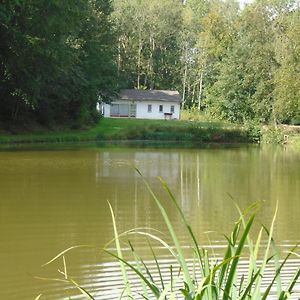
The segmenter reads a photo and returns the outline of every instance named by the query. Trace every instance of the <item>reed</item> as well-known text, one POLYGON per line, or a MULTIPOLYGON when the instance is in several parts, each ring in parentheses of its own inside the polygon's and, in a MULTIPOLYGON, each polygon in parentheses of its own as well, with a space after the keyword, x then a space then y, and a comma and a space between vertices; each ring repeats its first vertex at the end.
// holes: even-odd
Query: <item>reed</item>
MULTIPOLYGON (((269 297, 272 289, 276 289, 277 299, 282 300, 289 299, 300 275, 300 266, 285 288, 282 283, 281 272, 283 267, 298 246, 293 247, 289 253, 282 260, 272 236, 277 212, 277 207, 269 229, 262 225, 256 239, 252 240, 251 235, 257 207, 257 202, 243 212, 237 207, 240 216, 229 236, 226 236, 227 246, 223 258, 219 261, 214 259, 209 251, 201 247, 198 241, 174 196, 165 182, 160 178, 161 183, 169 196, 180 216, 187 233, 190 237, 194 254, 193 269, 187 267, 187 257, 183 254, 182 246, 177 236, 173 225, 164 207, 140 172, 137 170, 157 206, 168 229, 173 245, 167 245, 157 236, 151 236, 162 243, 176 259, 180 270, 180 274, 173 274, 170 279, 165 279, 161 273, 157 258, 151 246, 149 246, 158 270, 160 280, 156 283, 153 279, 155 274, 149 274, 149 269, 144 263, 142 259, 137 260, 138 256, 130 245, 135 258, 135 264, 128 261, 114 253, 104 250, 118 260, 128 268, 134 271, 140 278, 143 285, 147 287, 147 292, 141 296, 145 299, 154 299, 217 300, 221 299, 226 300, 264 300, 269 297), (238 276, 239 265, 241 256, 247 255, 249 261, 248 272, 242 276, 238 276), (272 266, 274 270, 274 276, 269 282, 267 287, 263 288, 262 281, 265 275, 266 268, 272 266), (266 246, 261 245, 263 236, 265 234, 267 242, 266 246), (173 288, 178 285, 177 291, 173 288), (263 260, 258 262, 259 257, 263 260)), ((115 235, 115 240, 119 242, 120 236, 115 235)), ((119 244, 116 243, 117 251, 120 251, 119 244)), ((128 294, 128 299, 135 299, 128 294)), ((138 233, 147 235, 146 231, 142 233, 138 233)), ((123 284, 128 285, 127 281, 123 284)))
MULTIPOLYGON (((239 217, 230 234, 226 237, 227 245, 222 258, 216 259, 214 255, 200 245, 179 204, 164 179, 158 178, 180 216, 182 223, 186 230, 186 234, 190 236, 191 245, 193 252, 192 267, 188 266, 188 256, 184 253, 182 245, 165 208, 141 173, 136 168, 158 209, 167 227, 172 244, 169 244, 160 237, 161 232, 152 228, 151 233, 148 228, 138 228, 118 234, 117 224, 112 206, 109 204, 113 224, 114 238, 106 244, 104 251, 119 261, 124 287, 119 299, 136 299, 137 287, 130 282, 129 270, 134 272, 140 279, 140 295, 144 299, 172 300, 176 299, 193 300, 265 300, 271 295, 271 291, 276 291, 277 299, 282 300, 290 299, 300 275, 300 266, 291 277, 289 283, 284 286, 282 282, 282 269, 292 255, 300 257, 295 251, 297 246, 293 247, 282 260, 279 251, 273 238, 273 234, 277 212, 277 206, 269 229, 262 225, 255 239, 251 238, 255 216, 259 203, 255 203, 243 211, 237 206, 239 217), (147 239, 150 251, 157 269, 151 273, 150 269, 139 255, 132 243, 128 240, 129 248, 134 260, 127 260, 123 254, 121 243, 132 234, 143 236, 147 239), (175 272, 171 264, 169 268, 171 276, 165 276, 161 269, 158 258, 151 244, 151 240, 158 242, 176 259, 179 271, 175 272), (274 271, 273 277, 268 282, 267 287, 262 284, 267 267, 272 267, 274 271), (249 260, 247 274, 239 274, 239 269, 241 258, 249 260), (109 246, 114 242, 116 252, 108 251, 109 246), (263 240, 268 241, 263 246, 263 240)), ((90 245, 82 245, 68 248, 60 253, 50 260, 44 266, 62 258, 64 269, 58 272, 63 276, 59 278, 39 278, 45 280, 52 280, 72 284, 87 299, 97 299, 92 294, 82 287, 68 274, 66 264, 65 255, 74 248, 85 247, 90 247, 90 245)), ((39 295, 36 299, 40 299, 43 295, 39 295)))

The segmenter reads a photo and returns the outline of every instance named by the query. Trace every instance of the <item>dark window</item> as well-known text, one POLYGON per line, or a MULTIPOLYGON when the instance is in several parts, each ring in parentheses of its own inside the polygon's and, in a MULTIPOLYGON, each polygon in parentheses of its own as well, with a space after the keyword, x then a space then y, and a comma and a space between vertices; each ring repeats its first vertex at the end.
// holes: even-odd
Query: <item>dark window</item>
POLYGON ((159 112, 163 112, 163 105, 159 105, 159 112))
POLYGON ((174 105, 171 105, 170 112, 173 113, 175 112, 175 109, 174 105))
POLYGON ((110 114, 111 116, 120 117, 120 116, 127 117, 129 116, 129 105, 127 104, 111 104, 110 114))
POLYGON ((130 104, 130 117, 136 117, 136 104, 130 104))
POLYGON ((119 104, 111 104, 110 113, 110 115, 119 115, 119 104))
POLYGON ((151 113, 152 111, 152 105, 150 104, 148 104, 148 112, 151 113))

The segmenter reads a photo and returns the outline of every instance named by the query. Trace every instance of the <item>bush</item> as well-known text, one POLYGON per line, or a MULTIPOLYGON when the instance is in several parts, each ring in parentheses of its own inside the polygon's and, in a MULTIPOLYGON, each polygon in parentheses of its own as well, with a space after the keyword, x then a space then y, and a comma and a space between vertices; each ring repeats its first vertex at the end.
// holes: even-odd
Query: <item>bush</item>
POLYGON ((293 125, 300 125, 300 115, 297 116, 291 119, 290 124, 293 125))
POLYGON ((254 121, 248 121, 244 123, 244 128, 246 132, 248 139, 253 142, 258 143, 260 142, 262 135, 262 128, 260 124, 254 121))
POLYGON ((284 137, 285 136, 284 133, 283 129, 279 127, 267 127, 269 128, 265 128, 262 133, 262 137, 261 139, 262 143, 271 144, 283 144, 285 140, 284 137))

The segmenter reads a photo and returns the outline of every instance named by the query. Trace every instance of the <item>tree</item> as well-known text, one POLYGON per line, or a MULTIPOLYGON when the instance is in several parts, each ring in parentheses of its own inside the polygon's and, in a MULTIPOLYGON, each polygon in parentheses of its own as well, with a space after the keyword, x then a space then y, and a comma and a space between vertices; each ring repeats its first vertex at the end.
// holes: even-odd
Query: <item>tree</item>
POLYGON ((204 98, 216 79, 218 72, 219 66, 234 38, 233 22, 238 14, 238 5, 234 2, 229 1, 225 2, 216 0, 214 1, 202 1, 188 0, 186 9, 189 14, 186 14, 188 17, 185 22, 189 35, 185 31, 184 35, 188 41, 186 42, 187 48, 185 58, 185 68, 183 77, 185 98, 187 106, 193 107, 197 105, 199 110, 209 103, 204 98))
POLYGON ((275 74, 275 88, 274 93, 276 101, 274 110, 275 110, 276 119, 280 122, 290 122, 292 119, 300 116, 300 68, 300 15, 299 4, 297 7, 294 3, 286 2, 285 8, 282 12, 281 16, 276 25, 276 56, 279 66, 275 74))
POLYGON ((15 1, 11 0, 1 4, 0 9, 1 23, 0 32, 2 44, 0 49, 1 61, 1 86, 0 119, 13 121, 32 118, 33 117, 44 124, 59 123, 80 124, 92 122, 96 112, 96 102, 100 92, 104 94, 113 87, 109 83, 114 76, 114 35, 110 21, 111 3, 107 0, 69 0, 63 1, 47 0, 15 1))
POLYGON ((232 45, 228 48, 220 63, 216 80, 208 91, 208 102, 212 111, 216 114, 232 121, 237 121, 241 122, 248 119, 255 119, 261 122, 268 122, 271 118, 273 114, 274 99, 273 94, 273 76, 276 65, 273 42, 274 37, 272 27, 272 16, 268 6, 261 2, 247 6, 241 14, 236 24, 236 37, 233 41, 232 45))
POLYGON ((115 21, 117 25, 119 35, 118 56, 118 67, 120 75, 124 77, 125 87, 148 88, 166 89, 173 88, 177 88, 180 82, 180 58, 181 54, 180 41, 180 36, 182 24, 182 17, 181 13, 182 5, 179 0, 168 0, 164 1, 154 0, 150 2, 145 0, 115 0, 115 21))

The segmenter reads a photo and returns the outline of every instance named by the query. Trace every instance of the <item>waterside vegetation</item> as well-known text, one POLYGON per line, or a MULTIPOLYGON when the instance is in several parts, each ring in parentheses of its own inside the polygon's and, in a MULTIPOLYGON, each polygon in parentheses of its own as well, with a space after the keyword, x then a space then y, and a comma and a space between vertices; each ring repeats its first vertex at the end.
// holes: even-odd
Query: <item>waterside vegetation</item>
POLYGON ((248 131, 235 125, 223 122, 213 122, 179 121, 151 120, 102 118, 98 125, 84 130, 52 131, 44 130, 21 134, 0 134, 0 143, 24 143, 59 142, 105 141, 135 140, 178 141, 207 142, 224 143, 243 143, 252 142, 251 136, 249 136, 248 131))
POLYGON ((80 128, 98 123, 96 106, 99 101, 108 102, 122 88, 178 90, 182 96, 184 109, 197 109, 220 119, 238 123, 253 122, 260 124, 300 124, 299 82, 300 16, 299 0, 259 0, 240 6, 238 2, 218 0, 151 0, 96 0, 92 1, 78 0, 74 1, 40 0, 10 0, 0 3, 0 37, 2 42, 0 50, 0 124, 6 124, 10 127, 35 122, 46 127, 61 126, 80 128))
MULTIPOLYGON (((262 225, 255 239, 250 238, 254 235, 253 228, 255 216, 259 203, 255 203, 242 212, 237 205, 239 217, 230 234, 225 236, 227 244, 222 258, 216 258, 211 250, 203 248, 198 242, 196 237, 183 212, 168 186, 161 178, 159 179, 178 213, 183 225, 186 229, 186 233, 190 238, 193 255, 192 263, 188 266, 188 257, 172 223, 163 204, 157 197, 146 180, 141 177, 158 209, 165 223, 171 242, 167 243, 157 229, 135 229, 122 233, 118 233, 117 224, 112 207, 109 203, 114 231, 114 239, 106 245, 104 251, 120 262, 120 270, 124 283, 124 289, 119 299, 153 299, 166 300, 177 299, 194 300, 227 300, 231 299, 238 300, 264 300, 272 294, 276 296, 278 300, 290 299, 300 275, 300 267, 290 277, 290 281, 285 286, 281 277, 282 270, 292 255, 299 256, 295 253, 297 246, 293 247, 287 255, 282 259, 273 237, 277 207, 269 227, 262 225), (132 234, 142 236, 147 239, 150 251, 156 264, 156 270, 148 268, 146 262, 138 255, 138 249, 128 240, 132 234), (176 261, 175 265, 169 265, 169 274, 165 274, 160 266, 159 259, 155 254, 154 243, 166 249, 176 261), (140 280, 140 286, 135 282, 130 282, 129 270, 134 272, 140 280), (248 262, 248 268, 245 274, 240 274, 240 264, 243 260, 248 262), (264 285, 265 274, 269 272, 271 267, 274 276, 264 285), (124 247, 131 250, 131 258, 125 258, 124 247), (112 244, 115 244, 114 251, 108 249, 112 249, 112 244)), ((93 295, 83 288, 70 277, 65 270, 63 279, 57 277, 57 280, 70 283, 76 288, 88 299, 96 299, 93 295)), ((62 258, 65 266, 65 255, 75 247, 71 247, 50 260, 47 264, 62 258)))
POLYGON ((181 120, 148 120, 124 118, 101 118, 97 125, 92 126, 81 129, 63 129, 59 128, 50 130, 49 128, 37 127, 33 129, 29 129, 17 127, 15 130, 0 130, 0 144, 6 145, 19 143, 55 143, 78 142, 137 141, 166 141, 182 143, 187 142, 196 143, 253 143, 276 144, 288 144, 295 145, 299 144, 300 130, 300 126, 277 125, 263 126, 259 123, 248 121, 243 124, 239 124, 231 123, 225 120, 221 121, 196 110, 183 110, 181 116, 181 120))

